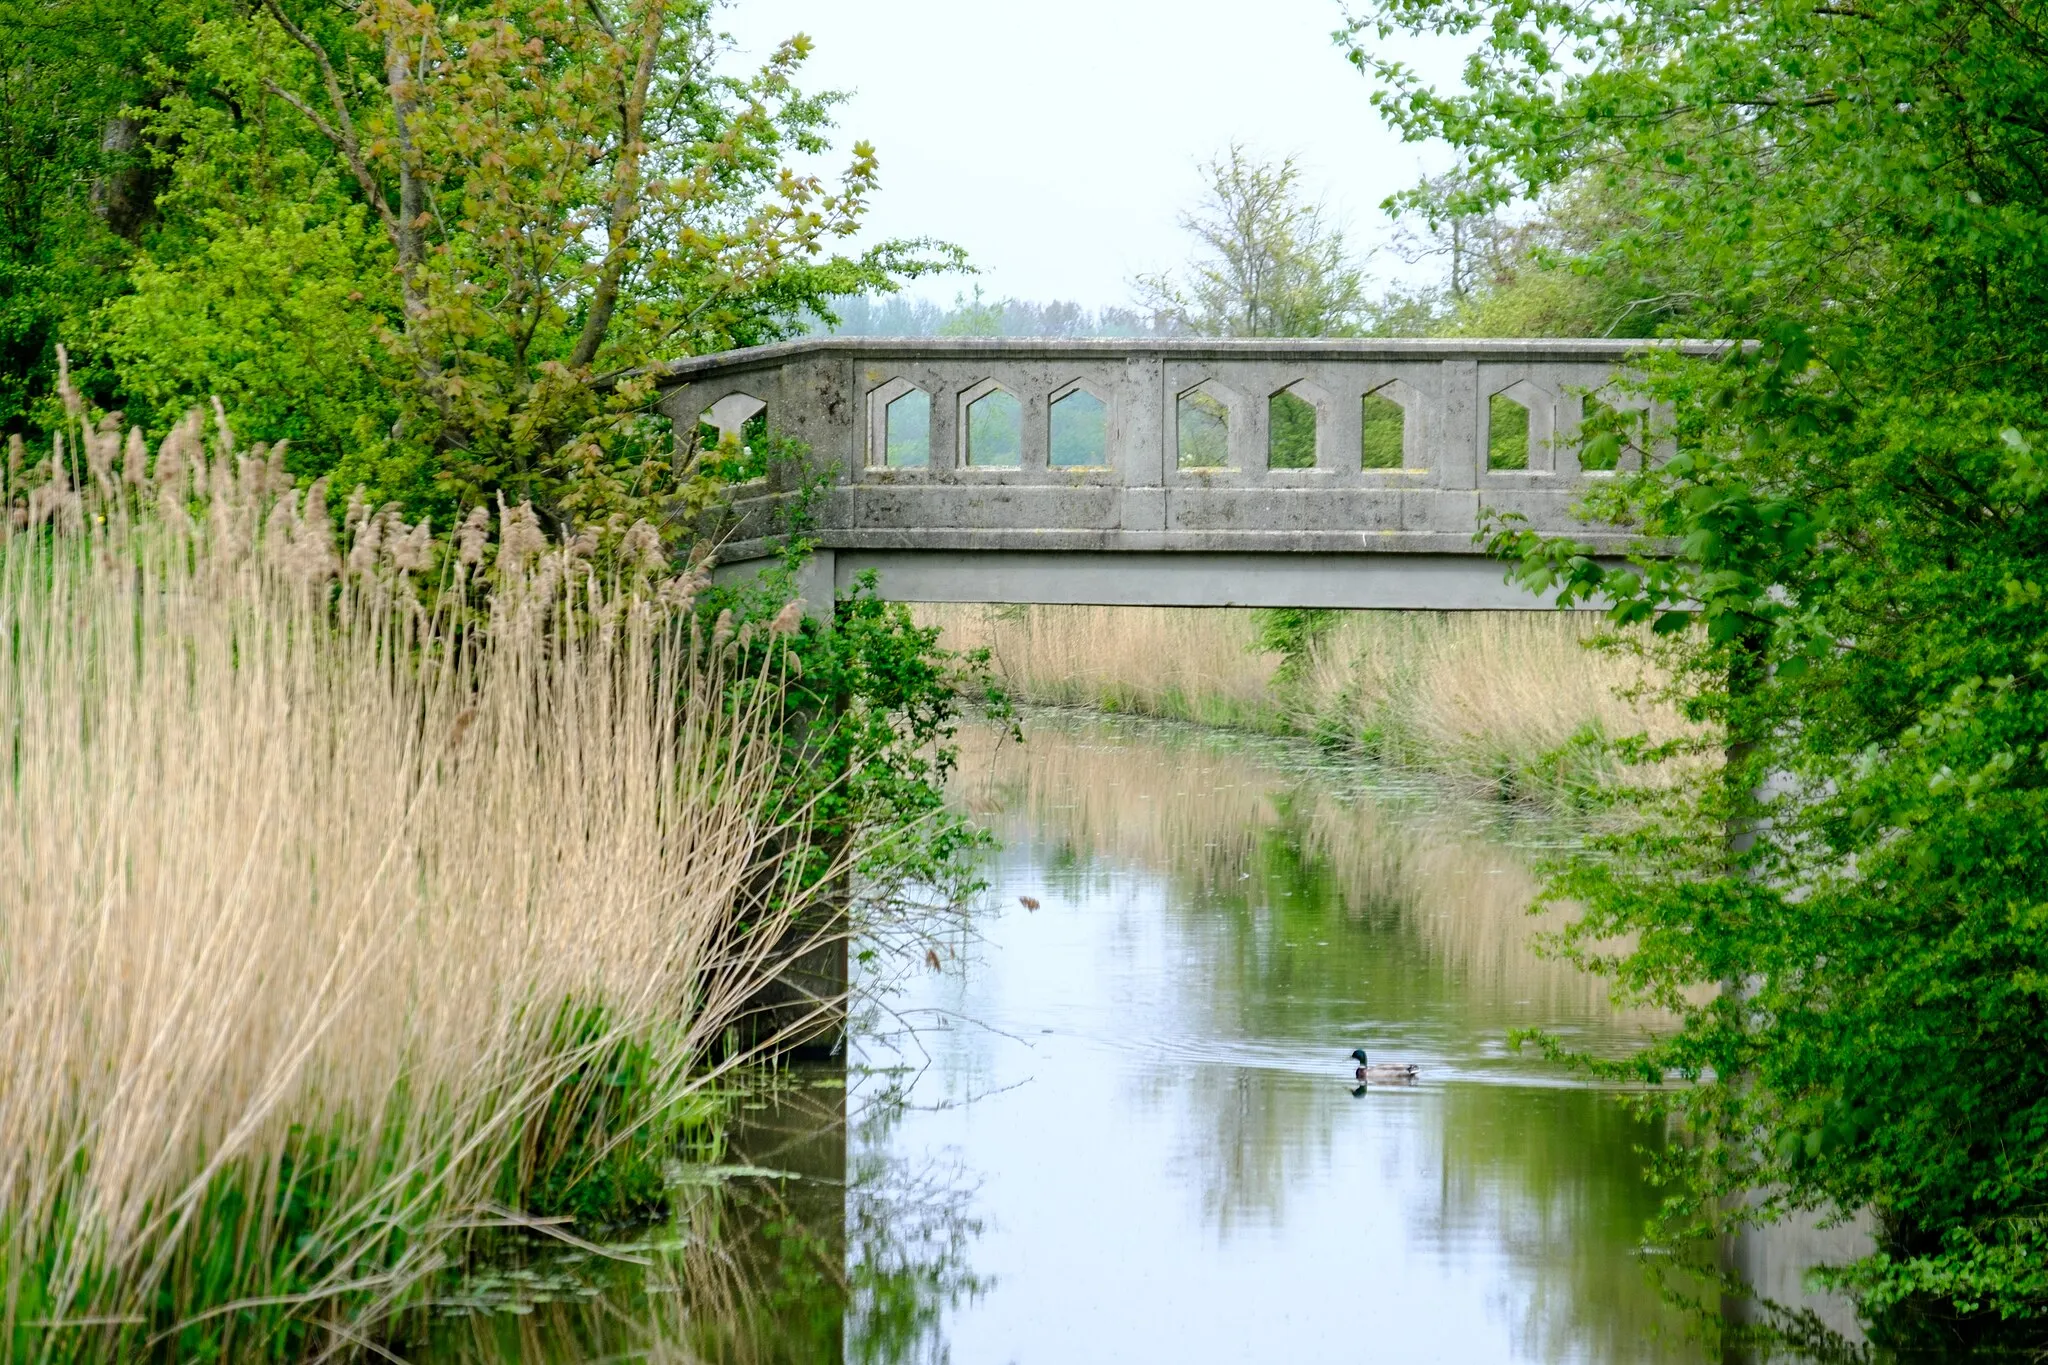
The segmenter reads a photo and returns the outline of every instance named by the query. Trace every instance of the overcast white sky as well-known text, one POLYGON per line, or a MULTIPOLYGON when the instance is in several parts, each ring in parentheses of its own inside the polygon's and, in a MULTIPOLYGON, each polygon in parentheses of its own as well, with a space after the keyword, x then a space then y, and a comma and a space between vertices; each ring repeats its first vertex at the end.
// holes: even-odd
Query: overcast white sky
MULTIPOLYGON (((1387 235, 1379 201, 1443 162, 1431 149, 1402 143, 1383 128, 1367 102, 1368 84, 1330 39, 1343 17, 1337 0, 903 0, 729 0, 718 21, 754 59, 794 32, 806 32, 817 42, 806 83, 853 92, 840 112, 840 149, 863 137, 877 146, 884 179, 869 222, 873 235, 934 235, 963 245, 983 274, 925 284, 918 293, 944 301, 977 282, 990 298, 1070 299, 1091 307, 1128 302, 1131 275, 1175 264, 1188 253, 1174 216, 1200 193, 1196 164, 1235 138, 1265 156, 1298 155, 1308 185, 1339 215, 1361 247, 1387 235)), ((1417 49, 1399 55, 1441 81, 1455 75, 1454 55, 1417 49)), ((1389 257, 1374 263, 1375 275, 1413 277, 1414 270, 1389 257)))

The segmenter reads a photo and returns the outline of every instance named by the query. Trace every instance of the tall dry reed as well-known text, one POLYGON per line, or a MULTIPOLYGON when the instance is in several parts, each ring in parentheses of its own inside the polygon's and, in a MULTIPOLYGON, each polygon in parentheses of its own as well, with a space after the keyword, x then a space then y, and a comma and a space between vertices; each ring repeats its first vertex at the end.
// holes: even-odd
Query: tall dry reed
POLYGON ((989 648, 997 674, 1019 699, 1049 705, 1082 706, 1231 727, 1273 730, 1284 728, 1287 712, 1272 686, 1281 656, 1256 650, 1257 631, 1252 612, 1236 609, 1111 608, 1043 605, 1000 607, 928 605, 916 609, 922 623, 941 626, 947 646, 960 649, 989 648))
POLYGON ((671 1113, 700 1079, 707 1050, 775 968, 776 935, 734 928, 774 884, 764 800, 772 758, 762 715, 723 707, 719 658, 680 610, 699 580, 663 582, 647 535, 640 563, 602 581, 575 544, 551 545, 526 512, 503 511, 494 545, 480 516, 458 535, 438 608, 425 607, 415 579, 435 561, 427 528, 355 507, 339 545, 319 488, 295 494, 276 451, 235 452, 224 421, 209 440, 193 418, 148 463, 139 435, 89 427, 55 455, 0 534, 0 1054, 0 1352, 12 1359, 258 1358, 336 1353, 364 1340, 478 1224, 517 1222, 532 1190, 574 1190, 671 1113), (637 1095, 615 1094, 624 1060, 637 1095))
POLYGON ((1656 742, 1677 738, 1686 728, 1675 710, 1655 698, 1660 678, 1639 657, 1589 647, 1607 628, 1605 621, 1585 614, 1550 612, 1420 613, 1347 612, 1312 648, 1302 670, 1295 706, 1307 725, 1392 761, 1407 762, 1496 781, 1520 774, 1540 777, 1550 755, 1576 737, 1646 734, 1656 742))
POLYGON ((1259 614, 1239 609, 931 606, 919 611, 956 648, 989 647, 998 673, 1020 699, 1054 705, 1075 705, 1277 733, 1299 733, 1493 787, 1559 777, 1549 756, 1577 736, 1647 734, 1660 741, 1679 735, 1684 724, 1669 707, 1650 699, 1656 681, 1636 658, 1586 647, 1602 623, 1574 613, 1334 612, 1291 664, 1282 652, 1263 647, 1259 614))

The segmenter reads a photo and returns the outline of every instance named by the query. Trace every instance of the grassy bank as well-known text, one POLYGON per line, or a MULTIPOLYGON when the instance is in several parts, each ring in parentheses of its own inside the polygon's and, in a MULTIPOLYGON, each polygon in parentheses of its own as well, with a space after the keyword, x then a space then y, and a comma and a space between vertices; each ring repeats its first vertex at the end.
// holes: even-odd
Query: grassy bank
POLYGON ((353 512, 341 544, 318 494, 294 495, 273 451, 237 452, 188 423, 145 468, 139 437, 90 430, 17 501, 24 518, 0 527, 0 724, 8 744, 0 811, 0 1356, 17 1361, 301 1358, 365 1342, 480 1230, 546 1215, 619 1218, 659 1197, 659 1160, 702 1114, 706 1055, 771 972, 778 832, 764 815, 774 757, 767 712, 726 705, 729 652, 698 637, 685 606, 691 587, 639 571, 603 578, 518 511, 464 528, 441 592, 423 595, 414 578, 430 562, 427 527, 353 512))
POLYGON ((1684 724, 1667 706, 1630 697, 1646 679, 1638 660, 1587 648, 1600 623, 1564 613, 1272 613, 1232 609, 934 606, 920 609, 954 647, 989 647, 1000 675, 1019 699, 1313 738, 1391 762, 1421 767, 1506 795, 1557 792, 1581 780, 1590 757, 1567 749, 1575 739, 1646 732, 1660 739, 1678 735, 1684 724))

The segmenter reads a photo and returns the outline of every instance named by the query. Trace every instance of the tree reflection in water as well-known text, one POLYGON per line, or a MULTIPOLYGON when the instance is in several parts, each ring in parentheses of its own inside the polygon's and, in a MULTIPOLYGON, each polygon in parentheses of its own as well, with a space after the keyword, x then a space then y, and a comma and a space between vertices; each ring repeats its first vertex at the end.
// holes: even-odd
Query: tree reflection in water
MULTIPOLYGON (((1398 1299, 1400 1312, 1370 1325, 1373 1354, 1603 1362, 1859 1358, 1800 1314, 1795 1273, 1768 1280, 1787 1310, 1726 1308, 1713 1274, 1652 1276, 1642 1233, 1660 1198, 1644 1166, 1668 1141, 1661 1125, 1504 1043, 1510 1029, 1537 1024, 1588 1050, 1617 1049, 1660 1016, 1614 1012, 1600 983, 1535 954, 1528 848, 1558 832, 1507 812, 1375 785, 1377 774, 1303 766, 1302 751, 1167 728, 1035 716, 1026 746, 968 752, 956 795, 1002 837, 989 904, 938 942, 939 971, 918 967, 856 1022, 852 1131, 844 1074, 793 1076, 742 1114, 728 1162, 805 1175, 695 1184, 675 1225, 640 1239, 641 1267, 560 1254, 481 1285, 516 1310, 445 1317, 417 1360, 911 1362, 991 1358, 1306 1359, 1352 1353, 1359 1293, 1398 1299), (1424 1084, 1351 1096, 1348 1051, 1424 1064, 1424 1084), (1724 1318, 1780 1323, 1777 1345, 1715 1335, 1724 1318)), ((1761 1241, 1734 1258, 1755 1279, 1761 1241)))
MULTIPOLYGON (((969 753, 958 795, 1004 842, 987 936, 1000 951, 966 967, 967 984, 924 1000, 987 1026, 946 1035, 926 1092, 998 1087, 1006 1077, 1001 1031, 1036 1034, 1034 1008, 1117 1074, 1115 1106, 1071 1115, 1069 1140, 1108 1149, 1160 1145, 1161 1182, 1193 1196, 1210 1245, 1178 1254, 1187 1281, 1291 1257, 1309 1285, 1339 1266, 1345 1279, 1408 1275, 1414 1315, 1470 1313, 1472 1284, 1508 1338, 1493 1348, 1519 1359, 1704 1360, 1719 1326, 1684 1314, 1643 1235, 1661 1200, 1645 1166, 1667 1141, 1662 1124, 1505 1043, 1512 1028, 1539 1025, 1585 1051, 1617 1053, 1664 1015, 1614 1010, 1600 981, 1536 953, 1534 939, 1562 915, 1532 916, 1531 848, 1569 833, 1503 806, 1475 806, 1356 765, 1321 765, 1298 748, 1174 727, 1037 714, 1023 747, 969 753), (1428 1085, 1334 1100, 1339 1059, 1362 1042, 1377 1056, 1424 1063, 1428 1085), (1054 940, 1045 924, 997 923, 1024 889, 1075 916, 1076 928, 1054 940), (1099 978, 1047 988, 1031 973, 1099 978), (1407 1256, 1383 1245, 1390 1223, 1407 1256)), ((1320 1318, 1315 1290, 1244 1307, 1243 1313, 1320 1318)), ((1108 1235, 1114 1207, 1075 1207, 1074 1238, 1108 1235)), ((1060 1086, 1038 1048, 1034 1086, 1060 1086)), ((983 1129, 1027 1123, 1022 1103, 983 1129)), ((1006 1263, 1051 1252, 1006 1249, 1006 1263)))
POLYGON ((679 1168, 675 1219, 607 1243, 600 1253, 535 1240, 508 1245, 427 1315, 417 1316, 400 1350, 406 1359, 440 1365, 568 1365, 594 1361, 704 1365, 923 1365, 948 1358, 939 1327, 943 1313, 981 1290, 967 1257, 979 1226, 969 1215, 971 1191, 955 1169, 894 1159, 885 1137, 902 1112, 892 1096, 864 1105, 854 1124, 856 1155, 850 1170, 844 1070, 809 1067, 782 1073, 743 1101, 725 1160, 710 1168, 679 1168))

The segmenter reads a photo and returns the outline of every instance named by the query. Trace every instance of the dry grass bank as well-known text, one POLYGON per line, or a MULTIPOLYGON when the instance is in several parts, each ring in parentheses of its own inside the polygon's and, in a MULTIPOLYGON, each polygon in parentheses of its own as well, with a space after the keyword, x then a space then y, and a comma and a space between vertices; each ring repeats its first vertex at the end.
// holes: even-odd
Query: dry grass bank
POLYGON ((1570 781, 1547 757, 1577 736, 1648 733, 1662 740, 1682 733, 1683 723, 1668 706, 1629 698, 1645 679, 1639 661, 1585 647, 1601 624, 1576 613, 1336 613, 1290 668, 1281 651, 1261 648, 1260 614, 1236 609, 933 606, 919 609, 922 620, 942 626, 949 646, 989 647, 1000 674, 1021 700, 1086 707, 1272 732, 1304 734, 1395 762, 1425 767, 1496 789, 1570 781))
POLYGON ((1079 706, 1228 727, 1275 731, 1285 728, 1288 712, 1272 685, 1283 656, 1255 649, 1257 631, 1252 612, 1236 609, 1215 610, 1046 606, 1007 607, 927 605, 916 608, 921 623, 941 625, 947 646, 963 649, 989 647, 999 676, 1019 699, 1043 704, 1079 706))
POLYGON ((706 1050, 774 965, 733 927, 736 903, 764 885, 764 797, 771 759, 760 716, 721 717, 719 664, 657 582, 602 583, 515 510, 492 548, 472 521, 457 573, 493 579, 480 624, 424 610, 410 579, 427 561, 426 529, 372 515, 338 548, 318 495, 295 497, 275 461, 206 448, 188 423, 144 475, 140 437, 86 433, 87 499, 57 469, 22 500, 26 524, 0 531, 0 728, 10 746, 0 803, 0 1357, 19 1361, 303 1357, 358 1342, 478 1225, 506 1220, 512 1209, 632 1198, 625 1156, 686 1114, 706 1050))

